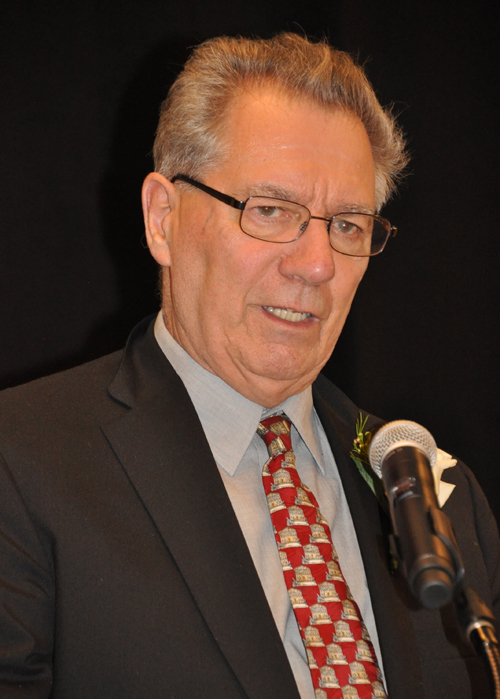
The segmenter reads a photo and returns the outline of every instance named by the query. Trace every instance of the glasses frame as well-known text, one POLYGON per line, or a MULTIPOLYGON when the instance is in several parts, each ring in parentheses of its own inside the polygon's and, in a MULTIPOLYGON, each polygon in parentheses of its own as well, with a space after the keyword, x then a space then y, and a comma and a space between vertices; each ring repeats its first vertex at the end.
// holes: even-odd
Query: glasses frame
POLYGON ((171 180, 172 184, 176 181, 183 181, 204 192, 216 199, 240 211, 239 225, 243 233, 258 240, 271 243, 284 244, 296 241, 306 230, 311 219, 322 220, 327 223, 327 232, 330 233, 330 228, 334 220, 338 217, 347 214, 367 215, 387 225, 387 234, 384 242, 382 246, 379 250, 368 255, 354 255, 338 250, 332 243, 330 236, 329 239, 332 249, 341 254, 352 257, 372 257, 381 253, 385 248, 389 239, 396 236, 397 232, 397 227, 392 226, 388 220, 376 214, 367 214, 363 212, 350 211, 340 212, 330 218, 321 217, 312 215, 307 206, 275 197, 258 197, 281 201, 300 206, 309 213, 309 220, 300 226, 298 235, 293 239, 289 241, 284 241, 270 240, 253 235, 244 230, 241 225, 242 214, 249 200, 256 197, 252 196, 243 201, 237 199, 212 188, 186 175, 180 174, 176 174, 171 180))

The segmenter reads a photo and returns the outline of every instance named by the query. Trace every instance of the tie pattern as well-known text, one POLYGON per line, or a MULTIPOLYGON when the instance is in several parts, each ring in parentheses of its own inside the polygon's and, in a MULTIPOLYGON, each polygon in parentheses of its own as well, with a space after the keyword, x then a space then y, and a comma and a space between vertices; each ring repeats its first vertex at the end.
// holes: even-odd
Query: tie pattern
POLYGON ((283 415, 266 418, 259 425, 257 431, 266 444, 269 455, 262 472, 264 486, 273 526, 286 586, 305 647, 316 699, 387 699, 372 643, 358 607, 343 576, 326 519, 322 516, 314 493, 301 481, 296 469, 290 434, 291 422, 283 415))

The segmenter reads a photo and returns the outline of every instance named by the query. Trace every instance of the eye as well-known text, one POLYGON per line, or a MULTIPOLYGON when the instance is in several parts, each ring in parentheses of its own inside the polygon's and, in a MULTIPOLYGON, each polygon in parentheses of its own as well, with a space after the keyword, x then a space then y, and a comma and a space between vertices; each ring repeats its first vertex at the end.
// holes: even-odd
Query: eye
POLYGON ((255 224, 260 225, 269 223, 275 225, 290 225, 294 222, 300 222, 301 216, 301 209, 292 203, 282 202, 275 200, 267 200, 263 198, 260 199, 256 198, 246 207, 245 212, 246 218, 250 218, 255 224))
POLYGON ((337 232, 343 235, 350 236, 356 235, 361 231, 360 227, 353 222, 345 219, 339 219, 341 220, 334 219, 332 226, 335 230, 337 232))
POLYGON ((278 242, 286 242, 300 235, 300 227, 304 221, 308 221, 308 210, 301 206, 292 202, 266 197, 251 197, 248 201, 241 218, 240 224, 243 231, 255 237, 266 239, 272 239, 278 242))
POLYGON ((278 218, 283 217, 284 213, 282 209, 278 207, 274 206, 257 206, 252 208, 253 213, 258 216, 264 218, 278 218))

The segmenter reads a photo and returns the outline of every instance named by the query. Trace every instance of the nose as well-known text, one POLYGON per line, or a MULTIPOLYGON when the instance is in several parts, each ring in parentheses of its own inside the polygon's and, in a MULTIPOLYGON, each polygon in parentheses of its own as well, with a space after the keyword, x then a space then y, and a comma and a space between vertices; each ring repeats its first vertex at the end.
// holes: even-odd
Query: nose
POLYGON ((327 224, 324 220, 311 218, 304 233, 296 240, 284 246, 284 253, 280 260, 279 270, 282 275, 299 279, 310 285, 319 285, 329 282, 335 274, 334 252, 330 245, 327 224))

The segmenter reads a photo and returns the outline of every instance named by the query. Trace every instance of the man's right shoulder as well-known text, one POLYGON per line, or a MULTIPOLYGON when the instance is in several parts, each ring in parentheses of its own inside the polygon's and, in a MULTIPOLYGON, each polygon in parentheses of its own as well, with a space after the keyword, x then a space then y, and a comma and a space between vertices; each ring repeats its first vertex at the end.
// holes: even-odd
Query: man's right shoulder
POLYGON ((64 371, 41 378, 0 392, 0 430, 15 426, 21 421, 29 420, 36 416, 39 418, 46 413, 59 414, 69 411, 73 413, 77 412, 77 406, 81 409, 90 403, 97 405, 108 401, 107 388, 118 371, 123 355, 123 349, 113 353, 64 371))

